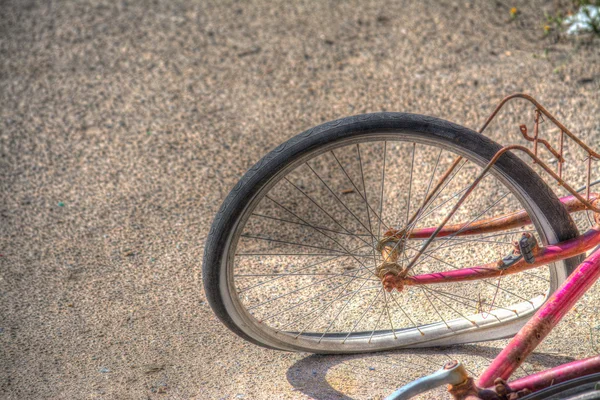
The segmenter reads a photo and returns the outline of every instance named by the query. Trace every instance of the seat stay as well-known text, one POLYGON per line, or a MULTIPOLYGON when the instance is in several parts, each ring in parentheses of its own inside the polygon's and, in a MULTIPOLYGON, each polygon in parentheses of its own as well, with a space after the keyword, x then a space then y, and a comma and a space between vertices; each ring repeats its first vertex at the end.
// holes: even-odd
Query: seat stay
MULTIPOLYGON (((444 226, 436 236, 438 237, 453 236, 465 236, 496 232, 522 227, 531 224, 531 220, 528 214, 525 210, 520 210, 515 212, 477 221, 470 223, 461 223, 444 226)), ((390 229, 383 235, 387 238, 404 239, 426 239, 430 237, 437 227, 427 227, 410 230, 406 235, 403 230, 390 229)), ((569 195, 559 199, 569 213, 579 212, 585 210, 586 206, 573 195, 569 195)), ((590 193, 590 202, 594 202, 600 198, 600 194, 596 193, 590 193)))

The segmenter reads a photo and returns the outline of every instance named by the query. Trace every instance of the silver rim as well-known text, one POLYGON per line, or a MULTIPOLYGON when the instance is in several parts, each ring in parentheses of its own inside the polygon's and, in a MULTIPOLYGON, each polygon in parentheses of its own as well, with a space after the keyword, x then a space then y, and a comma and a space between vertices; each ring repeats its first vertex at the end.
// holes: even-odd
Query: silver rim
MULTIPOLYGON (((380 258, 369 246, 393 220, 393 206, 403 202, 389 200, 404 194, 404 211, 418 202, 419 190, 425 195, 432 182, 443 172, 451 155, 461 154, 469 162, 453 177, 455 183, 474 173, 485 162, 461 148, 416 133, 376 134, 338 141, 304 156, 277 173, 248 204, 229 238, 220 277, 225 305, 234 322, 250 336, 265 344, 282 349, 318 352, 361 352, 403 347, 418 347, 464 343, 506 337, 515 333, 565 278, 564 263, 557 263, 540 270, 504 277, 498 282, 479 281, 448 289, 439 286, 402 293, 387 294, 370 273, 380 258), (391 175, 402 169, 398 163, 408 164, 412 164, 408 186, 400 187, 391 175), (333 169, 327 163, 338 166, 337 175, 347 178, 348 196, 340 192, 342 181, 334 179, 333 169), (293 240, 282 231, 284 223, 304 232, 293 240), (351 151, 354 147, 361 173, 342 171, 353 166, 351 151), (350 237, 355 234, 351 239, 364 247, 350 247, 338 237, 350 237), (308 207, 297 200, 289 201, 292 192, 312 206, 308 207), (523 288, 518 281, 524 277, 531 281, 523 288), (329 199, 316 198, 316 193, 329 194, 329 199), (333 265, 326 276, 320 268, 333 265), (368 157, 379 149, 380 158, 368 157), (369 199, 379 186, 378 198, 369 199), (269 224, 270 231, 255 231, 269 224), (471 293, 464 292, 465 287, 476 287, 471 293), (269 243, 269 251, 257 252, 269 243), (352 316, 339 323, 344 313, 352 316), (358 206, 362 200, 364 207, 362 214, 358 206), (272 231, 272 227, 281 227, 281 232, 272 231), (379 182, 372 178, 379 171, 379 182), (351 229, 348 223, 349 219, 355 222, 351 229), (276 264, 281 270, 271 271, 276 264), (414 169, 415 160, 421 169, 414 169)), ((521 230, 513 230, 502 235, 480 235, 470 243, 458 238, 443 238, 415 272, 423 272, 423 268, 456 268, 457 253, 463 253, 464 265, 475 259, 479 264, 490 261, 480 253, 485 250, 493 260, 521 230), (476 253, 478 257, 468 256, 468 250, 476 253)), ((492 202, 472 210, 471 215, 461 214, 461 221, 467 221, 524 207, 535 222, 532 228, 543 242, 554 243, 556 238, 544 216, 519 188, 496 170, 482 190, 503 188, 505 193, 497 193, 492 202)), ((418 221, 423 224, 438 217, 468 182, 455 188, 449 183, 418 221)), ((472 194, 475 200, 491 197, 478 189, 472 194)))

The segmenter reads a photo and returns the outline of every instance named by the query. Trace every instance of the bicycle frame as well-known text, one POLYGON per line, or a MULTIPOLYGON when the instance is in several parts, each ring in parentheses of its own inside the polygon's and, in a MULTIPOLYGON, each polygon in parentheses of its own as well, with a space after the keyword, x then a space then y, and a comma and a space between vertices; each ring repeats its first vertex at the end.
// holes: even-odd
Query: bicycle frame
POLYGON ((416 229, 410 226, 458 164, 461 158, 457 158, 410 220, 405 230, 388 230, 379 245, 384 261, 380 269, 380 277, 386 290, 402 289, 406 286, 412 286, 485 279, 519 272, 576 256, 596 248, 546 301, 500 353, 476 381, 466 375, 464 368, 457 362, 447 364, 442 370, 413 382, 393 394, 388 399, 407 398, 441 383, 449 383, 449 391, 457 400, 488 399, 510 399, 571 379, 600 371, 600 355, 566 364, 507 383, 508 379, 582 296, 600 277, 600 194, 590 192, 591 161, 600 159, 600 155, 586 145, 559 122, 529 95, 515 94, 504 99, 486 121, 480 133, 484 130, 506 102, 514 98, 524 98, 536 106, 535 114, 534 137, 528 136, 526 125, 521 125, 520 130, 526 139, 534 143, 534 152, 520 145, 507 146, 498 151, 438 226, 416 229), (483 265, 430 274, 408 275, 410 270, 436 237, 455 236, 464 236, 508 230, 528 225, 532 223, 525 210, 473 223, 446 225, 455 212, 502 155, 511 150, 519 150, 526 154, 572 195, 560 199, 568 212, 593 211, 595 223, 589 230, 579 237, 552 245, 539 246, 529 234, 523 234, 530 244, 525 249, 516 242, 513 253, 501 260, 483 265), (587 152, 587 178, 585 198, 573 189, 562 179, 563 143, 565 134, 587 152), (560 150, 556 150, 545 140, 539 137, 539 125, 542 114, 547 117, 560 129, 560 150), (398 267, 399 254, 407 239, 425 239, 424 243, 406 267, 398 267), (557 160, 557 172, 553 170, 538 158, 538 144, 543 145, 557 160))
MULTIPOLYGON (((395 277, 394 286, 400 290, 406 285, 420 285, 482 279, 520 272, 581 254, 595 247, 592 253, 566 280, 513 338, 507 346, 481 375, 477 382, 466 376, 462 368, 460 373, 448 371, 448 366, 432 375, 415 382, 419 385, 429 388, 443 376, 448 379, 449 391, 457 400, 470 399, 503 399, 497 395, 499 385, 505 387, 499 391, 509 393, 538 391, 548 386, 593 373, 600 372, 600 355, 566 364, 507 383, 504 383, 534 350, 590 287, 600 278, 600 224, 597 223, 584 234, 576 238, 553 245, 541 246, 534 253, 536 262, 528 263, 522 258, 506 269, 500 269, 500 261, 485 265, 431 274, 395 277), (459 378, 463 378, 460 384, 454 384, 459 378)), ((445 236, 458 233, 465 237, 470 234, 494 232, 531 223, 524 210, 471 226, 468 231, 458 232, 464 225, 449 226, 442 234, 445 236)), ((570 212, 580 211, 586 208, 571 196, 560 199, 570 212)), ((405 236, 417 238, 427 237, 433 228, 423 228, 406 234, 405 236)), ((591 192, 590 199, 596 200, 600 195, 591 192)), ((413 393, 409 384, 406 394, 413 393)), ((390 396, 389 399, 406 398, 398 395, 399 397, 390 396)))
MULTIPOLYGON (((479 378, 478 385, 484 387, 489 387, 493 385, 496 378, 508 379, 513 372, 559 322, 581 297, 600 277, 600 251, 596 250, 578 267, 526 324, 479 378)), ((533 375, 516 382, 516 387, 532 389, 545 387, 552 383, 558 383, 568 379, 600 371, 600 355, 592 358, 560 366, 540 374, 533 375)))
MULTIPOLYGON (((483 265, 437 273, 408 276, 399 275, 387 278, 394 287, 410 286, 482 279, 517 273, 578 255, 600 245, 600 225, 596 224, 580 237, 557 244, 537 247, 534 253, 535 262, 529 263, 521 259, 505 269, 500 268, 502 260, 483 265)), ((460 224, 447 227, 438 234, 438 236, 447 236, 451 235, 462 236, 500 231, 530 224, 531 222, 525 211, 521 211, 470 225, 468 230, 459 231, 466 225, 460 224)), ((572 196, 568 196, 561 199, 562 203, 566 205, 570 212, 580 211, 585 208, 572 196)), ((412 231, 405 235, 409 238, 422 238, 429 237, 435 228, 425 228, 412 231)), ((386 233, 387 237, 399 238, 401 233, 391 230, 386 233)), ((600 197, 599 194, 591 193, 590 198, 595 200, 600 197)))

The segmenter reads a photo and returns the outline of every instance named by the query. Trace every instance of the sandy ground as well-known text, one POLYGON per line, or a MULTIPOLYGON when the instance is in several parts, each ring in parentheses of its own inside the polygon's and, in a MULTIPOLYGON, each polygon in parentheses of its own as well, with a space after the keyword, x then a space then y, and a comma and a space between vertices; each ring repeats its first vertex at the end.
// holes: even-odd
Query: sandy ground
MULTIPOLYGON (((158 398, 238 399, 381 398, 401 382, 402 370, 382 366, 387 358, 401 360, 402 354, 326 357, 270 351, 248 344, 224 329, 207 304, 200 284, 203 244, 215 211, 242 173, 270 149, 286 139, 318 123, 351 114, 387 110, 432 114, 476 129, 502 96, 519 90, 531 93, 597 149, 600 144, 600 53, 597 45, 580 40, 558 42, 542 35, 543 14, 554 9, 543 2, 388 2, 375 1, 321 2, 100 1, 39 2, 15 0, 0 4, 0 366, 0 397, 9 399, 158 398), (514 4, 520 12, 512 21, 508 11, 514 4)), ((597 353, 589 331, 600 323, 595 307, 600 294, 597 284, 533 357, 534 367, 549 367, 567 360, 597 353)), ((447 350, 448 355, 478 366, 496 354, 504 341, 447 350)), ((518 135, 516 117, 508 111, 490 134, 503 143, 518 135)), ((430 350, 412 353, 443 364, 430 350)), ((582 182, 576 166, 570 166, 571 179, 582 182)))

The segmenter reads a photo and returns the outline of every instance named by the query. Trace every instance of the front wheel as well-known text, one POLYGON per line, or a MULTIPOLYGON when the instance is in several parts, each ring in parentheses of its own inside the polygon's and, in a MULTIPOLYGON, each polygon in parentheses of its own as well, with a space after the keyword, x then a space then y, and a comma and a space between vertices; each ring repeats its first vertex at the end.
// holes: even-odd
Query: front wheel
MULTIPOLYGON (((414 229, 437 226, 501 146, 472 130, 435 118, 403 113, 378 113, 345 118, 318 126, 285 142, 262 159, 245 174, 225 200, 214 221, 206 244, 203 269, 204 288, 211 307, 229 329, 253 343, 276 349, 322 353, 352 353, 406 347, 437 346, 496 339, 513 335, 580 262, 580 256, 533 270, 498 278, 412 287, 399 292, 385 292, 375 270, 384 261, 376 246, 386 229, 414 229), (411 219, 457 155, 463 159, 423 210, 411 219)), ((437 238, 415 266, 413 273, 432 273, 478 265, 503 258, 520 232, 529 231, 543 243, 553 244, 579 235, 573 221, 547 185, 519 158, 507 152, 455 213, 449 223, 468 223, 525 208, 533 225, 498 233, 437 238)), ((407 239, 398 263, 408 263, 424 239, 407 239)))

